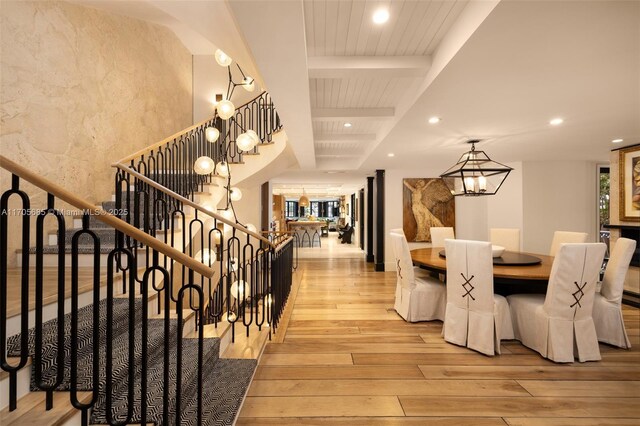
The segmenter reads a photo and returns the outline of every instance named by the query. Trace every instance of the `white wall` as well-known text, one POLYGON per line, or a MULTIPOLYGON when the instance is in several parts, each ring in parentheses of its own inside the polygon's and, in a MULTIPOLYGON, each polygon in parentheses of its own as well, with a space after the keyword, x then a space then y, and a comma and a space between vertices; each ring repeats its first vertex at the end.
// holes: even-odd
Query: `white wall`
MULTIPOLYGON (((261 222, 261 193, 259 185, 247 186, 238 185, 238 187, 242 192, 242 199, 233 203, 237 218, 241 223, 245 225, 249 223, 255 225, 258 230, 260 230, 261 222)), ((221 202, 219 207, 223 206, 224 202, 221 202)))
MULTIPOLYGON (((486 197, 487 201, 487 230, 493 228, 516 228, 521 230, 521 248, 522 250, 523 214, 523 199, 524 195, 523 186, 523 163, 519 162, 506 164, 514 169, 509 175, 495 196, 486 197)), ((490 236, 486 234, 486 239, 490 236)))
POLYGON ((589 234, 588 242, 597 242, 595 233, 596 225, 596 163, 577 161, 560 161, 556 162, 523 162, 523 249, 528 252, 541 253, 548 253, 553 235, 555 230, 585 232, 589 234))

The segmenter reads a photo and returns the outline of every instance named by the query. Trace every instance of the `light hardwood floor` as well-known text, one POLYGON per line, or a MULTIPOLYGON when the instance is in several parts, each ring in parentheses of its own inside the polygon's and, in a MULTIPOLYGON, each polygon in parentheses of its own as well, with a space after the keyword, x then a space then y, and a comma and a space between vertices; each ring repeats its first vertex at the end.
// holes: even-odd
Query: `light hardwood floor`
POLYGON ((280 328, 277 338, 267 345, 238 421, 238 425, 310 425, 314 424, 385 425, 405 424, 437 425, 640 425, 640 319, 638 309, 625 307, 624 314, 634 349, 626 351, 601 344, 603 361, 565 365, 551 363, 515 341, 503 341, 502 356, 490 357, 443 342, 440 321, 407 324, 393 310, 395 273, 376 273, 353 247, 342 249, 323 238, 323 249, 316 249, 316 260, 308 253, 301 259, 296 278, 300 288, 292 293, 293 308, 286 331, 280 328))

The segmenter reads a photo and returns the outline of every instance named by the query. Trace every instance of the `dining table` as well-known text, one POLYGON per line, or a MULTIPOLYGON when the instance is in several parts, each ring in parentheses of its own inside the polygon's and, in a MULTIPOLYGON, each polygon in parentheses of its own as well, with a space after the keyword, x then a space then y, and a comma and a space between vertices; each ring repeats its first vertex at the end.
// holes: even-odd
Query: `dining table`
MULTIPOLYGON (((546 255, 531 253, 511 252, 505 251, 500 258, 494 258, 493 270, 495 291, 500 294, 508 294, 528 292, 537 293, 542 293, 546 291, 546 287, 550 276, 554 257, 546 255), (537 262, 531 259, 540 259, 537 262)), ((435 273, 441 274, 446 273, 446 255, 443 247, 429 247, 411 250, 411 257, 414 265, 435 273)))

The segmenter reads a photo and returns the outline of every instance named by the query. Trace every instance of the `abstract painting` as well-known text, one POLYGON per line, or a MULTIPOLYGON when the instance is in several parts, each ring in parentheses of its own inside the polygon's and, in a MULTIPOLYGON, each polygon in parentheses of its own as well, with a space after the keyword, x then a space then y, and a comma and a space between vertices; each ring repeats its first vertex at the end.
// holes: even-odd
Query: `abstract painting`
POLYGON ((403 230, 408 241, 413 242, 431 242, 430 227, 455 227, 455 202, 452 193, 441 178, 408 178, 403 180, 403 230))
POLYGON ((619 164, 620 174, 620 181, 619 185, 620 191, 620 211, 619 215, 621 221, 640 221, 640 145, 635 145, 620 150, 619 164))

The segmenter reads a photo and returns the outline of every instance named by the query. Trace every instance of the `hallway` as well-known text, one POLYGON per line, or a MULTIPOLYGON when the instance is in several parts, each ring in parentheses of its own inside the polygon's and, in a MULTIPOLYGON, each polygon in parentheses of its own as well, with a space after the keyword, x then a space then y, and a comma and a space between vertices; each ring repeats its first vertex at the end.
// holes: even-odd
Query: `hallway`
POLYGON ((625 307, 624 314, 633 347, 629 352, 601 344, 603 361, 581 364, 560 365, 546 360, 515 341, 502 342, 502 355, 491 358, 444 342, 440 335, 441 322, 405 323, 393 310, 395 283, 395 272, 376 273, 356 249, 327 243, 324 238, 322 249, 305 249, 295 279, 300 282, 292 314, 282 344, 275 340, 267 345, 238 421, 238 425, 283 424, 328 424, 371 425, 377 424, 500 425, 613 425, 636 424, 640 415, 640 343, 639 310, 625 307), (316 253, 316 258, 309 257, 312 250, 316 253))

